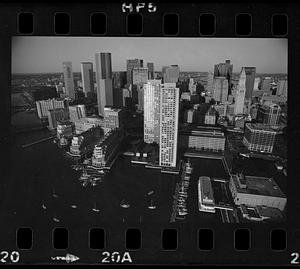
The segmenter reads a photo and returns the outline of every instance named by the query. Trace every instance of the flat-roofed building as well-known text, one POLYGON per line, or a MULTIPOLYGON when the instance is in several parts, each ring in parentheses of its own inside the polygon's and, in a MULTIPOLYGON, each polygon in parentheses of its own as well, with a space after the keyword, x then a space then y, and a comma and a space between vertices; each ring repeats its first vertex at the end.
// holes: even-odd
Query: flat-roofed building
POLYGON ((213 189, 211 184, 211 180, 209 177, 205 176, 200 176, 198 182, 198 203, 199 211, 214 213, 215 213, 215 205, 214 194, 213 189))
POLYGON ((52 109, 48 110, 48 124, 49 122, 48 128, 51 130, 56 129, 57 125, 57 121, 65 120, 69 120, 69 114, 67 109, 65 108, 55 108, 57 109, 52 109))
POLYGON ((230 178, 229 187, 231 191, 233 199, 236 205, 240 205, 244 204, 250 206, 266 206, 274 208, 278 208, 279 210, 283 211, 286 205, 287 200, 286 197, 276 183, 272 178, 261 177, 251 176, 245 176, 241 174, 236 175, 232 174, 230 178))
POLYGON ((72 67, 72 62, 68 62, 63 62, 63 74, 65 87, 65 91, 69 98, 73 99, 74 101, 75 97, 74 80, 73 76, 72 67))
POLYGON ((47 99, 49 100, 44 100, 36 101, 36 105, 38 114, 38 116, 40 119, 44 119, 48 117, 48 110, 52 109, 61 108, 65 108, 69 105, 68 104, 67 100, 63 99, 47 99))
POLYGON ((89 92, 94 92, 94 80, 93 67, 93 63, 91 62, 81 62, 81 69, 82 83, 83 91, 85 94, 85 96, 87 96, 89 92))
POLYGON ((117 129, 115 128, 122 129, 123 127, 123 119, 124 111, 121 109, 109 107, 105 107, 104 110, 104 122, 103 126, 105 133, 113 129, 117 129))
POLYGON ((180 146, 184 148, 188 148, 198 150, 224 151, 226 138, 220 127, 197 126, 187 130, 179 131, 179 142, 180 146))
POLYGON ((87 131, 92 128, 99 126, 103 126, 103 119, 97 116, 90 116, 88 117, 80 118, 80 119, 74 122, 75 129, 75 133, 78 134, 80 134, 86 131, 87 131))
POLYGON ((250 150, 255 151, 270 153, 273 151, 273 148, 277 131, 270 126, 264 124, 256 123, 246 123, 245 126, 245 131, 243 140, 243 144, 250 150))
POLYGON ((81 104, 83 105, 79 105, 69 106, 70 121, 73 122, 75 122, 81 119, 82 118, 86 117, 86 112, 85 105, 81 104))
POLYGON ((272 125, 275 126, 279 124, 279 120, 281 115, 281 107, 277 104, 270 102, 265 102, 258 110, 257 119, 258 121, 268 125, 272 125))

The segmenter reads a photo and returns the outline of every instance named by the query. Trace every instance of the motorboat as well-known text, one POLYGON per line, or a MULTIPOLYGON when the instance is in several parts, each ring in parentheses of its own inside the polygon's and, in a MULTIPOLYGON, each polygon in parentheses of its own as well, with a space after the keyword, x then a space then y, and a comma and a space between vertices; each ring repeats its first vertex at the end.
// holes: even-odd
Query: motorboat
POLYGON ((85 187, 88 185, 88 181, 86 179, 84 182, 83 180, 82 186, 85 187))
POLYGON ((126 209, 130 207, 130 205, 127 201, 126 203, 125 200, 122 200, 120 204, 120 207, 125 208, 126 208, 126 209))
POLYGON ((58 222, 57 223, 61 221, 57 218, 57 217, 55 213, 54 212, 54 217, 52 218, 54 222, 58 222))
POLYGON ((58 198, 58 195, 56 194, 54 189, 53 188, 53 193, 52 194, 53 198, 58 198))
POLYGON ((104 170, 98 170, 98 173, 101 174, 105 174, 104 170))
POLYGON ((153 194, 155 192, 152 190, 148 192, 147 195, 149 196, 153 194))
POLYGON ((75 204, 71 205, 71 208, 76 209, 77 207, 77 205, 73 205, 75 204))
POLYGON ((48 208, 44 205, 46 204, 42 204, 42 208, 45 210, 48 208))

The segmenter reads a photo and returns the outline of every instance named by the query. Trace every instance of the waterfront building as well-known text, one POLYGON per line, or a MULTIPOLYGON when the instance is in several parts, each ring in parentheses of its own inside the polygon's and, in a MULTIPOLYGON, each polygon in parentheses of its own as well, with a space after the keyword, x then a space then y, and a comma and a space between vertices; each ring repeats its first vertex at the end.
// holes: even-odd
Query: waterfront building
POLYGON ((95 145, 98 143, 103 135, 103 131, 101 127, 97 127, 87 130, 89 131, 84 132, 79 135, 75 135, 73 136, 70 148, 70 155, 73 156, 78 157, 92 153, 95 145))
POLYGON ((215 125, 216 123, 216 117, 217 119, 216 111, 213 106, 210 106, 208 110, 205 115, 205 119, 204 123, 208 125, 215 125))
POLYGON ((144 143, 152 143, 154 142, 159 143, 160 135, 160 98, 161 88, 162 90, 161 80, 149 80, 144 86, 144 143))
POLYGON ((274 103, 270 102, 265 102, 258 110, 257 121, 269 125, 277 126, 279 123, 280 118, 281 114, 281 110, 280 106, 274 103))
POLYGON ((69 114, 67 109, 65 108, 56 108, 54 109, 49 109, 48 112, 48 124, 49 122, 48 128, 51 130, 55 129, 57 126, 57 121, 68 120, 69 120, 69 114))
POLYGON ((246 87, 246 74, 245 69, 243 66, 240 75, 238 86, 235 99, 235 107, 234 114, 242 114, 243 112, 245 99, 246 87))
POLYGON ((190 129, 179 131, 179 143, 180 147, 198 150, 224 151, 225 147, 225 142, 226 138, 220 127, 197 126, 190 129))
POLYGON ((46 100, 36 101, 36 104, 38 116, 41 120, 42 119, 48 118, 48 110, 53 109, 60 108, 64 108, 68 107, 68 103, 67 100, 63 99, 50 99, 46 100))
POLYGON ((235 175, 233 173, 230 177, 229 187, 235 204, 237 205, 258 206, 265 206, 273 208, 277 208, 282 211, 284 210, 287 201, 286 197, 281 190, 275 181, 271 178, 260 177, 254 176, 245 176, 242 174, 235 175))
POLYGON ((178 123, 179 115, 179 88, 176 88, 176 83, 163 83, 160 96, 160 124, 159 156, 159 165, 169 167, 176 167, 177 149, 178 123))
POLYGON ((82 104, 80 105, 69 106, 69 110, 70 120, 71 122, 75 122, 82 118, 86 117, 86 112, 85 105, 82 104))
POLYGON ((232 78, 233 66, 230 62, 230 60, 226 60, 225 63, 220 63, 215 65, 214 68, 214 78, 219 77, 225 77, 227 79, 228 83, 227 85, 230 86, 231 80, 232 78))
POLYGON ((227 77, 215 77, 214 82, 214 84, 212 96, 213 97, 215 101, 219 102, 224 103, 227 101, 228 93, 228 80, 225 78, 227 77))
POLYGON ((112 72, 111 57, 111 53, 97 53, 95 54, 96 64, 96 72, 97 92, 98 114, 100 115, 104 115, 104 107, 107 106, 113 106, 113 100, 112 79, 112 72))
POLYGON ((75 98, 74 80, 73 76, 72 67, 72 62, 63 62, 63 72, 65 88, 65 91, 69 98, 70 98, 74 100, 75 98))
POLYGON ((149 62, 148 64, 147 62, 148 74, 148 78, 149 80, 153 80, 154 78, 154 63, 149 62))
POLYGON ((162 69, 163 82, 166 83, 177 83, 179 78, 180 70, 178 65, 172 65, 170 66, 164 66, 162 69))
POLYGON ((214 194, 210 178, 206 176, 200 176, 198 182, 198 205, 199 211, 207 212, 211 213, 215 213, 215 205, 214 194))
POLYGON ((252 100, 252 96, 254 88, 255 77, 256 73, 256 67, 244 67, 246 76, 245 86, 246 88, 245 98, 250 100, 250 101, 252 100))
POLYGON ((142 68, 143 66, 143 60, 141 59, 128 59, 127 62, 127 84, 132 84, 132 72, 133 68, 142 68))
POLYGON ((95 115, 96 116, 92 116, 81 118, 79 119, 74 122, 75 129, 75 133, 77 134, 80 134, 87 131, 92 128, 105 125, 103 123, 103 119, 95 115))
POLYGON ((81 62, 81 69, 82 83, 83 93, 84 91, 86 98, 88 94, 90 92, 94 92, 94 82, 93 67, 93 63, 91 62, 81 62))
POLYGON ((283 79, 285 80, 279 80, 277 87, 276 95, 281 96, 283 96, 287 98, 287 86, 288 82, 287 79, 283 79))
POLYGON ((122 129, 124 125, 123 119, 124 111, 121 109, 109 107, 105 107, 104 110, 104 126, 103 124, 104 133, 106 133, 113 129, 122 129))
POLYGON ((249 150, 254 151, 270 153, 273 151, 273 148, 277 131, 269 126, 264 124, 256 123, 257 124, 251 123, 246 123, 245 126, 245 131, 243 141, 243 143, 249 150))
POLYGON ((73 135, 74 125, 75 124, 67 120, 63 120, 65 121, 57 121, 57 137, 59 140, 63 137, 67 138, 71 138, 73 135))
POLYGON ((105 167, 108 163, 109 162, 114 159, 118 152, 118 150, 123 138, 123 132, 118 129, 113 129, 104 135, 101 139, 94 147, 92 159, 92 166, 99 168, 105 167))

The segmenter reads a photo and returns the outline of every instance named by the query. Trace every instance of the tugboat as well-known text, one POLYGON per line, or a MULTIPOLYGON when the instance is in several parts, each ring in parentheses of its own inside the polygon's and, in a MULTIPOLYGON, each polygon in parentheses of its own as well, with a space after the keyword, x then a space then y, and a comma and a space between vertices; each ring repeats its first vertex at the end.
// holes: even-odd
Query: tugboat
POLYGON ((156 210, 156 205, 153 205, 153 201, 151 198, 151 202, 149 206, 148 205, 148 209, 154 210, 155 208, 156 210))
POLYGON ((120 204, 120 208, 121 207, 126 209, 130 207, 130 205, 127 201, 126 203, 124 199, 123 199, 120 204))

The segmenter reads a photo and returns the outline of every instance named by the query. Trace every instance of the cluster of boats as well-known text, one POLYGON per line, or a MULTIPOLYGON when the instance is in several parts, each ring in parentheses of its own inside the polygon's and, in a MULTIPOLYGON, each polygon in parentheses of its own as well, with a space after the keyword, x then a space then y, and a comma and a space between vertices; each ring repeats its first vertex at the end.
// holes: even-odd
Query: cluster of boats
POLYGON ((83 166, 79 164, 74 164, 76 165, 72 165, 71 168, 77 171, 79 170, 83 170, 84 167, 83 166))
MULTIPOLYGON (((54 222, 59 223, 60 221, 60 220, 57 216, 56 212, 54 212, 52 219, 54 222)), ((100 210, 97 206, 96 202, 95 201, 93 208, 91 210, 96 213, 100 212, 100 210)), ((52 198, 57 199, 59 198, 59 196, 55 191, 53 188, 52 197, 52 198)), ((45 212, 48 209, 45 203, 42 204, 42 208, 45 212)), ((76 209, 79 207, 75 204, 71 204, 70 206, 72 209, 76 209)))
MULTIPOLYGON (((120 204, 120 208, 121 207, 125 209, 130 208, 130 206, 129 202, 124 199, 123 199, 120 204)), ((153 204, 153 200, 151 197, 150 204, 148 207, 148 209, 152 210, 156 209, 156 205, 153 204)), ((145 196, 150 196, 155 192, 152 190, 148 192, 145 196)))
POLYGON ((178 217, 175 218, 179 219, 185 219, 185 215, 189 214, 186 206, 186 200, 188 197, 187 191, 189 186, 190 177, 192 172, 192 167, 190 163, 189 162, 185 164, 185 169, 183 172, 181 181, 178 183, 177 184, 176 189, 176 193, 175 198, 177 202, 176 205, 178 217))
MULTIPOLYGON (((88 174, 86 170, 83 170, 83 172, 79 179, 82 183, 82 186, 85 187, 90 183, 93 187, 97 185, 102 182, 102 177, 98 176, 95 176, 88 174)), ((105 175, 104 174, 103 170, 100 170, 99 170, 99 173, 105 175), (103 172, 101 173, 100 171, 101 171, 103 172)))

